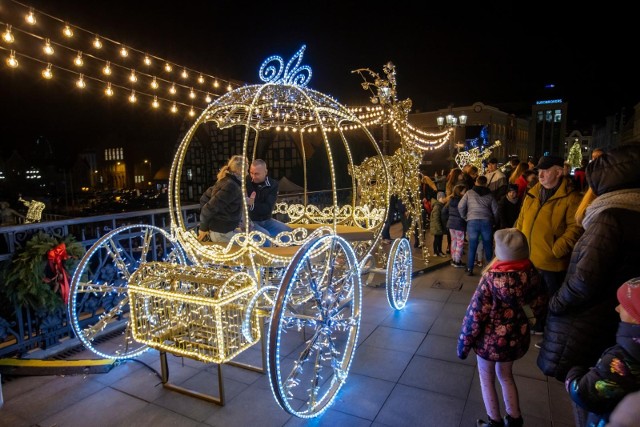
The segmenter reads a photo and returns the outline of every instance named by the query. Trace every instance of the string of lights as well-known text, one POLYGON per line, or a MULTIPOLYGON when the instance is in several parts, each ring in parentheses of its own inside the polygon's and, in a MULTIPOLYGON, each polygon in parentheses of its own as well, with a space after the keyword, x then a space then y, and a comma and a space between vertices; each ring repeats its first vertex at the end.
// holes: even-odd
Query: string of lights
POLYGON ((101 87, 101 91, 110 98, 122 90, 129 102, 136 103, 139 99, 146 98, 155 110, 165 104, 171 113, 177 113, 180 107, 188 110, 189 115, 193 117, 220 94, 216 93, 225 83, 227 92, 235 89, 232 82, 173 62, 85 29, 15 0, 10 0, 14 8, 3 7, 0 11, 3 15, 0 24, 6 30, 2 33, 0 49, 8 53, 5 62, 10 69, 23 68, 27 61, 44 67, 38 75, 48 80, 58 75, 57 71, 70 75, 76 87, 81 90, 90 90, 92 86, 101 87), (59 33, 52 28, 61 29, 59 33), (97 83, 89 86, 88 82, 97 83))
MULTIPOLYGON (((108 98, 120 96, 132 104, 146 102, 154 109, 165 108, 173 114, 184 111, 193 117, 202 112, 213 99, 222 96, 218 92, 225 83, 227 93, 234 89, 233 82, 173 62, 71 23, 15 0, 8 0, 15 8, 3 7, 0 11, 0 28, 5 27, 1 39, 0 50, 7 53, 5 61, 9 69, 22 69, 26 62, 38 65, 37 75, 47 80, 63 75, 70 75, 72 84, 79 90, 102 94, 108 98)), ((375 74, 376 83, 363 84, 366 90, 376 86, 378 90, 371 99, 381 104, 375 107, 354 107, 354 111, 366 127, 390 124, 399 135, 423 150, 433 150, 445 145, 451 136, 451 132, 429 133, 408 124, 406 102, 411 103, 410 99, 398 103, 395 94, 395 76, 387 73, 387 81, 368 69, 357 70, 362 76, 362 70, 375 74)))

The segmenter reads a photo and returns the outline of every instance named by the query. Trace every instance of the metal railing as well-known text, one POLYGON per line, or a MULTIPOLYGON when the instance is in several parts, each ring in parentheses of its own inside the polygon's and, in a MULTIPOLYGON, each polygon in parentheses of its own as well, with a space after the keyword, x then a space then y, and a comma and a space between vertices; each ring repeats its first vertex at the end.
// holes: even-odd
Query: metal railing
MULTIPOLYGON (((0 263, 9 262, 16 251, 22 250, 33 236, 41 232, 57 238, 63 238, 71 234, 87 250, 105 234, 123 225, 136 224, 152 225, 168 230, 170 226, 169 208, 156 209, 87 217, 70 218, 61 220, 46 220, 50 217, 43 216, 43 221, 39 222, 0 227, 0 263)), ((13 312, 10 316, 0 310, 0 357, 22 355, 34 349, 45 349, 57 345, 63 338, 74 337, 65 306, 53 312, 45 311, 36 311, 15 304, 13 310, 3 310, 13 312)), ((332 193, 328 191, 314 191, 306 193, 307 203, 322 207, 332 205, 332 193)), ((181 207, 186 228, 195 228, 198 224, 200 207, 198 203, 181 207)), ((304 203, 305 193, 280 194, 277 201, 289 203, 304 203)), ((352 189, 337 189, 339 203, 349 203, 352 189)), ((7 304, 7 301, 0 301, 0 304, 7 304)), ((0 287, 6 285, 0 282, 0 287)))
MULTIPOLYGON (((42 232, 61 239, 71 234, 87 250, 101 237, 112 230, 126 224, 144 224, 153 225, 168 230, 170 226, 169 208, 149 210, 42 222, 0 227, 0 262, 9 262, 16 251, 23 249, 28 241, 35 235, 42 232)), ((14 304, 13 310, 3 310, 12 313, 0 318, 0 357, 22 355, 36 348, 48 348, 55 345, 62 339, 73 335, 66 308, 62 307, 52 312, 36 311, 14 304)), ((182 212, 185 225, 189 228, 197 226, 200 206, 196 204, 182 207, 182 212)), ((0 303, 6 305, 7 300, 0 303)))

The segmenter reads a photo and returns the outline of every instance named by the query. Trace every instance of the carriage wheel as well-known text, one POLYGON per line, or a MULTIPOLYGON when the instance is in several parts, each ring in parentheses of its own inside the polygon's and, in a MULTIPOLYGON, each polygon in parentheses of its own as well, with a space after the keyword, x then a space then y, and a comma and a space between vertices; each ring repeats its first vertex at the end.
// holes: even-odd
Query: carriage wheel
POLYGON ((84 255, 72 278, 68 311, 74 333, 89 350, 102 357, 120 359, 132 358, 147 350, 147 346, 134 341, 131 333, 129 301, 127 287, 131 275, 143 264, 150 261, 163 261, 173 263, 186 263, 182 250, 170 234, 156 226, 135 224, 123 226, 111 231, 99 239, 84 255))
POLYGON ((406 238, 401 238, 395 240, 390 251, 386 277, 386 288, 388 301, 391 307, 397 310, 404 308, 408 298, 410 291, 412 275, 412 253, 409 240, 406 238))
POLYGON ((269 327, 268 367, 271 386, 277 401, 284 410, 303 419, 317 416, 327 409, 346 380, 355 350, 361 317, 362 286, 360 276, 360 269, 354 251, 344 239, 335 235, 327 235, 312 240, 300 248, 289 265, 282 280, 269 327))

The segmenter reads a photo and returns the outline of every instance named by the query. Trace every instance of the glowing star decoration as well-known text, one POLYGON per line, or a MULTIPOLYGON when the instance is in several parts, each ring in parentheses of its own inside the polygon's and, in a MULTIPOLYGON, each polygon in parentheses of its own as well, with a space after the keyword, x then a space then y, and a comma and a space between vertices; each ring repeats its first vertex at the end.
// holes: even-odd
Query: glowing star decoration
POLYGON ((275 55, 268 57, 262 64, 259 71, 259 76, 262 81, 266 83, 286 84, 306 87, 312 76, 312 72, 310 66, 300 66, 306 46, 304 44, 293 56, 285 68, 283 59, 279 56, 275 55))

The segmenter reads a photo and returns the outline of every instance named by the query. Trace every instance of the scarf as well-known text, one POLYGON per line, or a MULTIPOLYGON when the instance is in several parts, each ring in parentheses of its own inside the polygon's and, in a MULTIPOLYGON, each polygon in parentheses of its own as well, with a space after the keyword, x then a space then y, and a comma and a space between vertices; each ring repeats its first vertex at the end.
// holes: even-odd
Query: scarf
POLYGON ((582 223, 585 230, 596 216, 606 209, 613 208, 620 208, 640 212, 640 188, 633 188, 631 189, 625 189, 614 191, 600 195, 587 207, 582 223))
POLYGON ((527 269, 531 267, 531 262, 529 259, 525 258, 526 259, 507 261, 503 261, 495 260, 493 264, 490 266, 490 270, 495 271, 503 272, 512 271, 519 271, 527 269))

